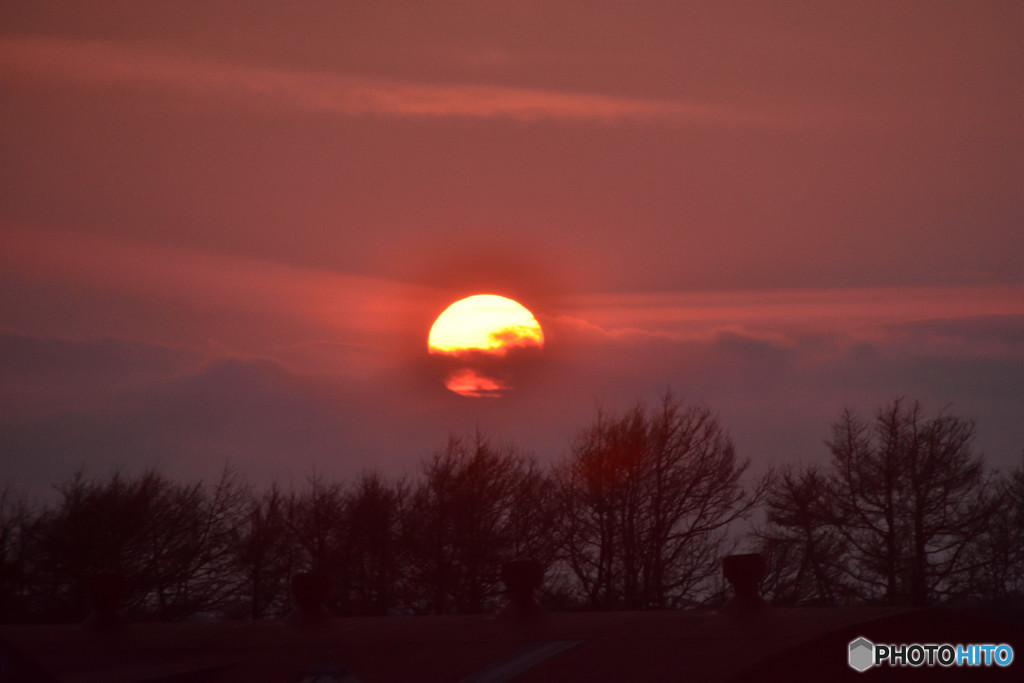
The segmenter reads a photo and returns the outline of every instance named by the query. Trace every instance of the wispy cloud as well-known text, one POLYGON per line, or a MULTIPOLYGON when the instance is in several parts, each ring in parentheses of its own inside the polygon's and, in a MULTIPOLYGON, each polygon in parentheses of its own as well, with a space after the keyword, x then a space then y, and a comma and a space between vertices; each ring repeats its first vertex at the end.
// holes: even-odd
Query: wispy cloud
POLYGON ((156 304, 181 304, 192 310, 223 316, 251 315, 333 330, 336 342, 354 337, 372 345, 404 332, 409 320, 424 323, 447 299, 447 292, 385 279, 310 268, 231 255, 104 237, 56 234, 0 223, 6 248, 0 253, 0 267, 6 275, 29 281, 56 283, 78 291, 88 290, 103 293, 115 301, 130 297, 156 304))
POLYGON ((383 115, 407 117, 503 118, 528 121, 557 120, 605 122, 658 122, 676 125, 756 126, 788 125, 781 118, 715 104, 630 98, 600 94, 513 87, 460 84, 420 83, 343 73, 288 70, 236 64, 225 61, 166 53, 139 44, 56 39, 41 37, 19 37, 0 40, 0 78, 9 80, 27 77, 69 81, 84 84, 170 88, 198 94, 258 100, 272 105, 349 115, 383 115))
POLYGON ((566 300, 558 322, 579 333, 621 339, 646 337, 681 341, 707 339, 736 334, 787 346, 788 340, 822 335, 846 339, 850 343, 894 342, 900 336, 917 345, 934 342, 942 335, 934 334, 926 339, 920 332, 923 324, 938 321, 973 321, 1006 317, 1019 319, 1024 313, 1024 285, 917 286, 832 289, 773 290, 694 293, 587 294, 566 300))
MULTIPOLYGON (((990 350, 1022 352, 1019 327, 992 327, 994 319, 1024 317, 1024 284, 782 290, 565 295, 536 311, 543 327, 558 330, 561 338, 601 340, 617 344, 657 340, 669 342, 706 341, 739 336, 786 348, 799 339, 826 337, 850 344, 904 342, 920 349, 953 343, 972 353, 990 350), (981 344, 976 333, 965 334, 962 327, 971 320, 975 330, 982 320, 991 332, 981 344), (960 321, 944 327, 936 321, 960 321)), ((353 338, 379 340, 414 329, 426 330, 435 315, 462 292, 190 249, 105 238, 44 232, 2 223, 6 247, 0 254, 0 268, 11 276, 139 297, 152 302, 178 302, 202 310, 262 315, 333 329, 341 335, 335 341, 353 338)))

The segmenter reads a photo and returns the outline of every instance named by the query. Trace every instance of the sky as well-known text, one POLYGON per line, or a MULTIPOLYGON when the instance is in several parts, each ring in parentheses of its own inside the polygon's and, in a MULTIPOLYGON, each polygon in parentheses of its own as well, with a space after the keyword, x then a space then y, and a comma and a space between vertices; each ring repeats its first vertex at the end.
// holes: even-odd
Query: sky
POLYGON ((480 433, 548 462, 560 462, 599 410, 612 411, 671 392, 681 403, 711 407, 755 469, 786 462, 826 462, 830 426, 847 406, 867 416, 899 396, 921 400, 929 416, 944 411, 977 420, 975 448, 994 468, 1019 466, 1024 445, 1024 8, 1016 1, 798 2, 272 2, 266 1, 76 2, 13 0, 0 7, 0 482, 40 492, 82 468, 95 475, 154 467, 177 478, 211 478, 227 464, 255 483, 305 481, 312 473, 343 479, 370 470, 410 474, 452 434, 480 433), (473 294, 500 294, 526 305, 544 329, 544 351, 518 371, 515 389, 500 398, 470 398, 448 392, 426 349, 429 326, 450 303, 473 294))

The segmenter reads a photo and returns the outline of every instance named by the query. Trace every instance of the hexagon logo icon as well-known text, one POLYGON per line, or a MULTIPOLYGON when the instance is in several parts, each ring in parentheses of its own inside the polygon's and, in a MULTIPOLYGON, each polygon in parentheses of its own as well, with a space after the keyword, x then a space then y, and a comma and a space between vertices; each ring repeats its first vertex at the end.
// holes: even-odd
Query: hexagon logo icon
POLYGON ((859 672, 863 672, 873 665, 873 658, 874 644, 870 641, 863 637, 860 637, 849 643, 849 656, 848 660, 849 666, 859 672))

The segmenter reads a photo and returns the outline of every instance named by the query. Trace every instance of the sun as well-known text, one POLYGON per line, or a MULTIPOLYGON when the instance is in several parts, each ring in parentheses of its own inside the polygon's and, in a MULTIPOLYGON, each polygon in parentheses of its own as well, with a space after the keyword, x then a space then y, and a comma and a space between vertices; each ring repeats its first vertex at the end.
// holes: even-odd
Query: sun
POLYGON ((428 347, 431 353, 448 353, 471 349, 504 355, 510 348, 528 346, 542 347, 544 342, 542 329, 532 313, 518 302, 502 296, 488 294, 471 296, 451 304, 437 319, 431 328, 428 340, 428 347))
POLYGON ((511 369, 512 361, 507 357, 541 349, 544 344, 544 332, 532 313, 519 303, 506 297, 490 294, 480 294, 456 301, 443 311, 433 324, 428 336, 428 350, 430 354, 444 360, 447 365, 445 384, 448 389, 460 395, 478 397, 494 397, 503 395, 511 386, 506 376, 511 369))

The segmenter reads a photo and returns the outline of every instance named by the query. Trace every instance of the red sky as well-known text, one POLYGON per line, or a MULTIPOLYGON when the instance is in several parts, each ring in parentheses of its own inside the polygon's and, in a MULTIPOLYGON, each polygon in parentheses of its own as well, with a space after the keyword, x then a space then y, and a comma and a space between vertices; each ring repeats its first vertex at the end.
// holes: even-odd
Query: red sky
POLYGON ((742 455, 760 463, 822 459, 829 424, 847 404, 866 413, 901 394, 978 419, 979 447, 993 465, 1017 465, 1024 442, 1024 71, 1024 10, 1018 2, 630 2, 313 2, 7 2, 0 9, 0 333, 0 472, 30 486, 61 479, 80 463, 99 470, 121 462, 196 477, 230 462, 255 478, 304 476, 313 469, 342 476, 369 466, 406 472, 454 431, 480 429, 548 459, 559 458, 599 405, 618 406, 672 391, 718 411, 742 455), (426 359, 425 338, 433 318, 455 299, 484 291, 515 297, 534 311, 549 340, 545 358, 512 396, 497 400, 462 399, 446 393, 426 359))

